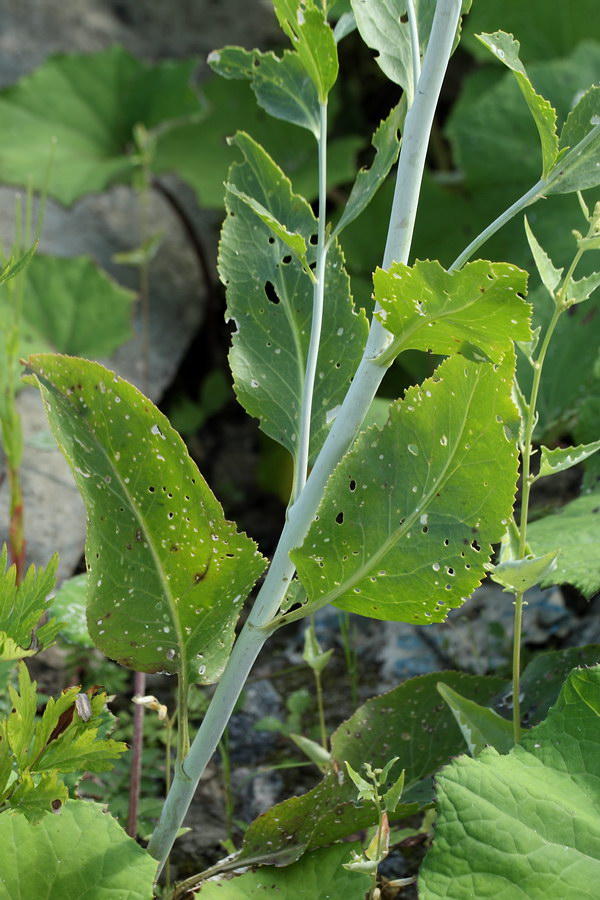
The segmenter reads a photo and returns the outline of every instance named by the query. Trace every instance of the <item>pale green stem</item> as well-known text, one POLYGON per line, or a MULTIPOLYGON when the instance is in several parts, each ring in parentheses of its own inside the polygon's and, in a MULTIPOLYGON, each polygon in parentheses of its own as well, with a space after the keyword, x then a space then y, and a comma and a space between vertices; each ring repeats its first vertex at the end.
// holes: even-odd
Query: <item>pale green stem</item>
POLYGON ((415 90, 419 81, 421 69, 420 52, 420 47, 418 31, 418 23, 414 4, 414 0, 407 0, 406 5, 411 45, 413 80, 415 90))
MULTIPOLYGON (((289 550, 301 544, 314 516, 330 473, 352 443, 386 370, 374 361, 390 339, 390 334, 374 320, 361 363, 346 397, 298 501, 291 508, 270 568, 248 619, 237 640, 201 726, 182 765, 177 766, 172 787, 147 850, 163 866, 188 809, 200 778, 215 750, 256 657, 270 633, 269 625, 282 603, 295 569, 289 558, 289 550)), ((395 258, 404 261, 408 259, 428 141, 434 114, 460 14, 461 0, 438 0, 415 102, 407 114, 397 178, 403 185, 395 191, 383 267, 388 267, 395 258)))
POLYGON ((320 103, 320 126, 318 144, 319 193, 318 200, 318 219, 316 261, 316 278, 313 288, 313 306, 310 339, 305 372, 299 429, 299 448, 294 473, 294 478, 291 496, 291 503, 296 501, 306 483, 310 446, 313 399, 323 319, 326 263, 328 245, 325 240, 326 228, 326 178, 327 156, 327 102, 320 103))

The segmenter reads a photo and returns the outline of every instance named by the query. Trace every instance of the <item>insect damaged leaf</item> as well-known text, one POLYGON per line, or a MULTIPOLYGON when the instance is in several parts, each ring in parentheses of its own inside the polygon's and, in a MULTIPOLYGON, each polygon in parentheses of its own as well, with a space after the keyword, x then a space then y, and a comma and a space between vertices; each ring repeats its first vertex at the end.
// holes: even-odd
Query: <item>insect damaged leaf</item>
POLYGON ((183 441, 153 404, 131 385, 97 363, 54 355, 31 356, 27 364, 36 377, 53 433, 72 470, 87 509, 88 629, 95 644, 108 656, 139 671, 181 673, 198 682, 209 683, 218 678, 228 657, 239 608, 266 563, 253 542, 225 520, 221 507, 188 454, 183 441))

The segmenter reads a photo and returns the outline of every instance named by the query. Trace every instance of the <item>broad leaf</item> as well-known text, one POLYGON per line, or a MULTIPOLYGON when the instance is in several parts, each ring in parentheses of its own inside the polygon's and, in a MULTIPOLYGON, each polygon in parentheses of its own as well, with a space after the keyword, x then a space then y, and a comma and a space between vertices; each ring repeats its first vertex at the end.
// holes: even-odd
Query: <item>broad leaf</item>
MULTIPOLYGON (((299 420, 312 316, 313 285, 299 261, 290 254, 288 247, 243 200, 230 191, 227 200, 228 215, 223 227, 219 259, 220 275, 227 287, 227 315, 236 325, 230 356, 236 394, 246 411, 260 419, 262 429, 296 456, 298 446, 299 420)), ((365 314, 355 314, 350 296, 348 280, 339 248, 335 242, 328 252, 325 277, 325 309, 312 414, 311 459, 318 452, 330 427, 329 413, 341 403, 361 356, 367 330, 365 314)), ((237 191, 253 198, 292 234, 301 236, 305 241, 309 266, 315 261, 316 220, 306 201, 292 193, 290 183, 261 147, 245 134, 238 134, 234 141, 243 153, 246 161, 231 168, 230 179, 237 191)))
POLYGON ((540 467, 536 478, 539 478, 557 473, 568 469, 578 464, 588 458, 600 449, 600 440, 592 443, 574 447, 558 448, 551 450, 544 446, 541 447, 541 456, 540 467))
POLYGON ((512 593, 524 592, 543 581, 548 581, 548 577, 556 570, 559 550, 553 550, 539 557, 535 557, 531 554, 523 558, 510 558, 504 559, 496 565, 490 565, 488 568, 494 581, 504 587, 505 592, 512 593))
POLYGON ((65 580, 50 601, 49 607, 61 622, 60 636, 67 641, 84 648, 94 647, 87 629, 86 616, 86 599, 88 578, 87 574, 80 574, 65 580))
POLYGON ((254 92, 258 104, 272 116, 308 129, 318 139, 320 131, 319 107, 317 89, 303 66, 298 54, 286 50, 280 58, 273 53, 263 53, 257 50, 248 51, 241 47, 229 46, 210 54, 207 60, 213 70, 223 77, 230 79, 248 79, 254 92))
POLYGON ((535 91, 519 58, 520 44, 511 35, 499 31, 491 34, 483 34, 478 36, 480 41, 489 48, 491 52, 513 72, 532 116, 539 134, 542 151, 542 177, 546 178, 556 162, 559 151, 559 143, 556 124, 557 120, 556 112, 548 101, 535 91))
POLYGON ((88 257, 66 259, 35 255, 23 275, 23 299, 21 333, 22 353, 50 350, 76 355, 97 357, 110 355, 131 337, 132 305, 136 294, 117 284, 88 257))
POLYGON ((195 65, 194 61, 164 62, 153 67, 137 61, 119 46, 93 55, 54 55, 34 72, 0 94, 0 128, 4 134, 11 134, 11 139, 3 142, 0 151, 0 178, 4 183, 31 184, 35 190, 47 187, 50 194, 68 205, 84 193, 102 190, 115 181, 129 182, 136 162, 132 149, 135 125, 140 123, 150 130, 199 112, 198 99, 188 83, 195 65))
POLYGON ((88 627, 93 641, 107 655, 130 667, 151 672, 181 673, 200 683, 217 680, 228 657, 239 608, 265 564, 252 542, 225 521, 221 507, 190 458, 184 444, 163 415, 137 389, 98 364, 66 357, 43 355, 30 358, 29 365, 37 379, 55 438, 71 467, 87 508, 89 520, 86 553, 89 576, 88 627))
POLYGON ((514 356, 510 353, 501 365, 476 364, 455 355, 444 362, 424 385, 408 389, 403 401, 392 404, 388 424, 381 430, 375 426, 363 433, 330 478, 316 516, 301 547, 290 554, 310 600, 320 606, 330 602, 343 609, 376 618, 424 624, 444 620, 449 609, 460 605, 483 579, 484 565, 489 561, 492 543, 501 539, 511 513, 516 481, 516 446, 510 430, 516 427, 516 412, 510 398, 514 356))
POLYGON ((157 864, 122 828, 101 805, 81 800, 68 800, 58 815, 47 815, 33 828, 24 816, 7 812, 0 814, 0 844, 11 851, 3 853, 2 870, 3 896, 8 900, 29 897, 39 900, 83 900, 101 896, 107 900, 151 900, 157 864))
POLYGON ((289 248, 297 259, 303 264, 304 268, 309 268, 306 259, 306 255, 307 249, 306 242, 303 236, 295 232, 291 232, 281 223, 261 204, 253 198, 248 196, 231 184, 225 185, 229 193, 246 203, 249 207, 282 243, 289 248))
POLYGON ((403 124, 406 111, 406 105, 402 103, 393 108, 388 117, 380 125, 373 136, 372 144, 376 152, 372 165, 368 169, 362 168, 358 173, 345 207, 341 217, 333 230, 333 235, 337 236, 342 230, 359 216, 367 206, 385 179, 398 156, 400 145, 400 137, 399 130, 403 124))
POLYGON ((508 752, 514 744, 512 722, 498 715, 495 711, 461 695, 441 681, 437 686, 438 691, 450 709, 462 733, 471 756, 476 757, 481 753, 485 746, 491 746, 500 752, 508 752))
POLYGON ((347 842, 305 854, 302 859, 282 870, 274 869, 260 869, 223 882, 203 884, 201 892, 204 900, 247 900, 272 896, 278 900, 329 900, 333 897, 343 897, 347 900, 364 900, 372 879, 366 874, 345 871, 342 864, 350 858, 351 851, 360 852, 362 846, 356 842, 347 842))
MULTIPOLYGON (((56 570, 59 558, 55 555, 45 569, 30 566, 22 582, 17 585, 16 578, 16 569, 13 565, 7 570, 7 550, 5 545, 0 553, 0 659, 19 659, 37 652, 44 646, 40 628, 40 637, 34 637, 34 630, 44 612, 48 610, 50 593, 54 587, 56 570)), ((50 636, 47 623, 45 646, 56 636, 57 627, 50 636)), ((55 620, 51 620, 54 629, 55 620)))
MULTIPOLYGON (((260 861, 287 866, 305 852, 331 843, 377 823, 377 814, 372 803, 356 803, 356 787, 346 770, 346 761, 357 771, 362 771, 363 762, 368 762, 375 768, 383 769, 393 756, 399 757, 393 772, 405 769, 404 795, 393 816, 399 820, 432 802, 432 785, 429 777, 450 757, 460 752, 464 746, 463 737, 449 710, 440 698, 435 686, 441 681, 467 697, 481 704, 489 703, 496 693, 507 689, 508 683, 500 678, 464 675, 445 671, 411 679, 391 691, 366 702, 333 733, 331 740, 332 769, 314 789, 299 797, 294 797, 277 805, 254 821, 245 832, 243 848, 226 869, 260 861)), ((392 772, 389 783, 394 786, 396 779, 392 772)))
POLYGON ((377 316, 389 331, 397 337, 393 347, 399 353, 409 348, 445 355, 458 352, 481 361, 499 361, 515 340, 528 340, 531 336, 529 316, 530 308, 520 295, 526 292, 527 274, 508 263, 493 263, 480 260, 468 264, 459 271, 447 273, 437 261, 418 261, 411 267, 396 262, 386 271, 378 268, 374 275, 374 294, 382 310, 377 316))
POLYGON ((554 548, 560 548, 557 566, 551 576, 542 581, 542 587, 565 583, 575 585, 588 599, 600 589, 600 493, 586 493, 563 507, 556 513, 534 522, 528 526, 528 540, 535 553, 542 554, 554 548))
POLYGON ((317 89, 319 101, 324 103, 337 78, 338 70, 337 50, 333 32, 327 22, 323 8, 313 0, 273 0, 275 12, 282 29, 289 38, 304 68, 317 89))
POLYGON ((474 896, 504 896, 514 898, 595 898, 600 874, 600 717, 599 713, 600 668, 573 671, 566 682, 557 703, 543 723, 531 729, 506 757, 489 747, 475 760, 462 755, 437 776, 438 815, 436 821, 436 838, 420 870, 419 897, 428 900, 474 896))

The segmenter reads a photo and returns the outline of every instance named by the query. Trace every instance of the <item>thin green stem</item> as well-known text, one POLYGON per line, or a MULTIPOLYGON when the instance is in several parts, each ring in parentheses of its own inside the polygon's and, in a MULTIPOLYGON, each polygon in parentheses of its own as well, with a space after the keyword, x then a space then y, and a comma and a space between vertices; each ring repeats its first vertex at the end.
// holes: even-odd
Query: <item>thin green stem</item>
MULTIPOLYGON (((270 568, 248 619, 237 640, 201 726, 183 763, 177 766, 172 787, 147 850, 163 866, 193 797, 198 781, 215 750, 251 668, 270 632, 269 625, 282 603, 295 570, 289 556, 290 549, 301 544, 314 516, 330 473, 353 441, 385 372, 376 360, 392 336, 374 320, 363 358, 347 395, 308 479, 296 502, 290 509, 270 568)), ((438 0, 415 101, 407 114, 384 261, 387 268, 395 258, 406 262, 409 254, 429 135, 461 10, 461 0, 438 0)))
POLYGON ((304 380, 299 433, 299 444, 291 497, 292 504, 297 500, 306 482, 310 449, 312 409, 323 318, 326 262, 328 246, 326 242, 326 184, 327 162, 327 102, 320 103, 320 128, 318 142, 318 178, 319 184, 316 262, 316 275, 313 287, 313 305, 310 336, 304 380))

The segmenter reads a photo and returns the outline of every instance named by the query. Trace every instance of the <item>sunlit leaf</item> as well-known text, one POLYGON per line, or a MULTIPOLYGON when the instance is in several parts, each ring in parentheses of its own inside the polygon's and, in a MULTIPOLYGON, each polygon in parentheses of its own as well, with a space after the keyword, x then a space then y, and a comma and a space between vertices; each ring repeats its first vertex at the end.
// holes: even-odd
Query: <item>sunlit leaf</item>
POLYGON ((547 582, 552 573, 556 570, 558 550, 553 550, 537 558, 532 554, 520 559, 504 559, 496 565, 490 565, 489 570, 494 581, 503 586, 506 592, 511 593, 523 592, 543 581, 547 582))
POLYGON ((325 102, 328 94, 337 78, 338 70, 337 50, 333 32, 327 22, 323 8, 313 0, 273 0, 274 9, 280 25, 290 40, 304 68, 316 87, 320 102, 325 102))
POLYGON ((362 434, 331 476, 315 518, 301 547, 290 553, 311 601, 320 606, 328 603, 373 618, 421 623, 444 620, 449 609, 460 605, 481 582, 493 543, 501 539, 512 511, 516 477, 516 447, 511 431, 516 428, 516 412, 510 398, 514 357, 510 353, 501 365, 475 364, 456 356, 448 358, 423 385, 408 389, 403 401, 392 404, 388 423, 381 431, 375 426, 362 434))
POLYGON ((559 448, 551 450, 544 446, 541 447, 541 458, 539 471, 537 477, 539 478, 566 470, 578 464, 592 455, 600 449, 600 440, 592 443, 575 447, 559 448))
MULTIPOLYGON (((40 639, 34 641, 34 630, 49 605, 49 596, 54 586, 58 559, 56 555, 51 559, 46 569, 30 566, 22 582, 17 585, 15 565, 7 569, 7 550, 5 545, 0 553, 0 659, 17 659, 37 653, 44 645, 40 639)), ((46 643, 50 643, 47 637, 46 643)))
POLYGON ((67 357, 44 355, 30 358, 29 365, 37 379, 55 438, 69 463, 87 507, 89 522, 86 550, 89 577, 88 628, 93 641, 110 657, 142 671, 183 672, 195 681, 210 682, 218 678, 228 656, 239 608, 265 564, 252 542, 225 521, 221 507, 190 458, 184 444, 163 415, 137 389, 98 364, 67 357))
POLYGON ((10 797, 10 805, 12 810, 23 815, 30 824, 37 824, 47 813, 58 812, 68 798, 68 789, 60 780, 56 771, 44 774, 35 780, 28 772, 22 775, 16 788, 10 797))
POLYGON ((396 262, 386 271, 377 268, 374 275, 374 294, 382 310, 377 316, 389 331, 397 337, 395 348, 399 353, 410 348, 444 355, 461 352, 470 358, 499 361, 515 340, 528 340, 531 336, 529 317, 530 308, 520 295, 526 292, 527 274, 508 263, 493 263, 480 260, 464 266, 460 271, 448 272, 436 261, 418 261, 411 267, 396 262))

